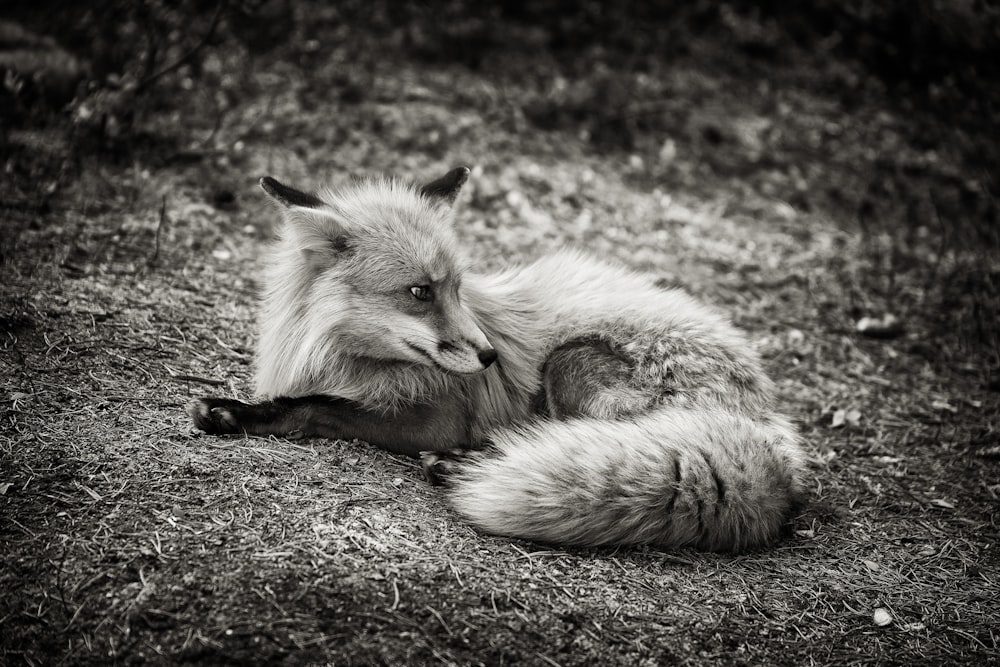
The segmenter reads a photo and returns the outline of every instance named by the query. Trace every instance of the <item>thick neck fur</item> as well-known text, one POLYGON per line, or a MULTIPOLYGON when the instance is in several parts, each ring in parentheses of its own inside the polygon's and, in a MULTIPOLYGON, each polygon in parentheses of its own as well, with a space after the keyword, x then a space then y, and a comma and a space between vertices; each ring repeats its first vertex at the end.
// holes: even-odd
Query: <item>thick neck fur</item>
POLYGON ((541 386, 541 370, 548 347, 547 340, 551 335, 540 303, 533 298, 530 290, 501 274, 489 276, 468 275, 465 280, 466 300, 472 307, 476 320, 498 353, 497 362, 483 373, 465 380, 473 399, 471 404, 482 407, 473 416, 473 434, 479 435, 495 426, 522 420, 531 411, 530 403, 541 386))
POLYGON ((330 320, 325 323, 305 307, 312 280, 302 271, 287 272, 279 254, 273 264, 281 269, 281 275, 267 274, 268 290, 264 292, 261 308, 261 339, 259 343, 257 393, 265 396, 326 394, 348 398, 374 410, 388 410, 415 402, 431 402, 443 392, 460 392, 468 398, 472 432, 476 437, 501 424, 522 420, 528 415, 531 399, 539 389, 546 335, 539 307, 527 291, 502 276, 465 275, 463 297, 475 319, 498 353, 498 361, 486 371, 470 375, 449 375, 436 368, 402 361, 369 358, 346 351, 337 345, 337 326, 350 326, 348 317, 339 325, 330 320))

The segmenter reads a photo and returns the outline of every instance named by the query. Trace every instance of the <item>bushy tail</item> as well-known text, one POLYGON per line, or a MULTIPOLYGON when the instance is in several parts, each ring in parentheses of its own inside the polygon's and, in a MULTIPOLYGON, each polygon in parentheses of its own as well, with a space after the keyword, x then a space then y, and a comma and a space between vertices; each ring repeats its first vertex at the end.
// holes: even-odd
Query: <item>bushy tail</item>
POLYGON ((793 427, 780 417, 759 421, 718 411, 670 408, 623 422, 583 418, 539 423, 525 428, 496 432, 491 439, 497 448, 465 460, 450 477, 452 503, 460 515, 487 532, 545 542, 577 545, 648 544, 671 548, 690 546, 709 551, 743 551, 771 542, 803 499, 803 475, 806 464, 793 427))

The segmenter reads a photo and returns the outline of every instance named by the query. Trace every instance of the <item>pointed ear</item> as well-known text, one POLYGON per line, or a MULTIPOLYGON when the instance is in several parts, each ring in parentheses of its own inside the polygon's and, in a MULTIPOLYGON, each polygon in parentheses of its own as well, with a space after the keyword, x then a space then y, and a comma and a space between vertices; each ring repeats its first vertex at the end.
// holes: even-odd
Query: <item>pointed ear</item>
POLYGON ((275 179, 270 177, 262 177, 259 182, 261 187, 272 199, 288 208, 296 207, 311 208, 317 208, 325 204, 320 199, 313 195, 296 190, 281 183, 275 179))
POLYGON ((288 222, 291 235, 299 249, 305 254, 311 263, 321 265, 328 258, 332 259, 350 252, 351 248, 349 234, 340 218, 324 201, 313 195, 299 191, 285 185, 270 177, 265 177, 260 180, 261 187, 272 199, 285 206, 284 218, 288 222))
POLYGON ((421 189, 421 194, 433 199, 439 199, 443 200, 448 204, 452 204, 456 199, 461 188, 468 179, 470 172, 468 167, 462 166, 453 169, 443 176, 425 185, 421 189))

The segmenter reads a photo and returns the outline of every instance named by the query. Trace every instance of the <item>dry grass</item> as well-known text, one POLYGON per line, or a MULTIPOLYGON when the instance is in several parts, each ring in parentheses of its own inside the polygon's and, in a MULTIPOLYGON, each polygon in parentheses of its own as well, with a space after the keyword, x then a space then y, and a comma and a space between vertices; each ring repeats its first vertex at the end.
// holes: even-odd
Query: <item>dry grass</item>
MULTIPOLYGON (((51 212, 26 224, 3 274, 0 363, 0 541, 0 655, 11 664, 201 663, 206 664, 783 664, 980 664, 1000 658, 997 499, 998 394, 988 389, 990 341, 975 343, 944 326, 931 293, 899 299, 874 289, 871 242, 834 208, 791 208, 778 178, 773 192, 698 165, 699 151, 750 151, 738 139, 718 150, 679 138, 680 152, 666 165, 651 152, 597 154, 570 132, 543 133, 525 125, 516 104, 535 93, 451 67, 372 63, 372 86, 359 103, 315 102, 302 72, 279 60, 253 69, 225 121, 190 110, 192 146, 211 140, 195 164, 148 167, 93 163, 63 188, 51 212), (252 370, 254 256, 269 230, 269 214, 252 183, 267 172, 306 187, 356 171, 390 171, 417 178, 460 161, 481 165, 463 198, 459 224, 474 256, 485 266, 533 256, 562 243, 577 244, 656 274, 728 309, 757 341, 816 462, 811 507, 793 523, 791 537, 772 550, 737 557, 634 549, 567 550, 480 535, 458 521, 413 463, 359 443, 211 438, 191 433, 183 404, 204 393, 246 397, 252 370), (852 331, 858 314, 877 314, 903 303, 907 334, 887 341, 862 338, 852 331), (220 189, 235 193, 235 209, 207 204, 220 189), (840 409, 858 412, 836 429, 832 417, 840 409)), ((840 161, 865 153, 872 118, 892 112, 873 99, 852 116, 806 89, 795 92, 790 133, 836 121, 840 161)), ((754 86, 695 64, 672 69, 674 94, 717 122, 767 106, 759 94, 735 99, 723 91, 754 86)), ((808 165, 834 186, 854 183, 859 173, 832 160, 808 165)), ((800 168, 793 153, 778 153, 771 170, 788 175, 800 168)), ((931 269, 924 256, 923 273, 896 275, 911 296, 931 269)), ((170 117, 149 117, 151 131, 175 132, 170 117)), ((987 276, 997 275, 996 255, 972 263, 987 276)), ((350 51, 334 48, 328 68, 342 67, 350 51)), ((975 315, 995 324, 996 311, 975 315)))

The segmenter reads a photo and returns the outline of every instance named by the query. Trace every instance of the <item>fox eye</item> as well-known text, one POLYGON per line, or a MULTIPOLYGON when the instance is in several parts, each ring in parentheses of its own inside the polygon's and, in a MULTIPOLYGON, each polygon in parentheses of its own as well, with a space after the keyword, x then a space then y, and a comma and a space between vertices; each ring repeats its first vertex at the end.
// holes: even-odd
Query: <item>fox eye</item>
POLYGON ((410 293, 417 299, 421 301, 430 301, 432 298, 432 293, 430 287, 425 285, 419 285, 410 287, 410 293))

